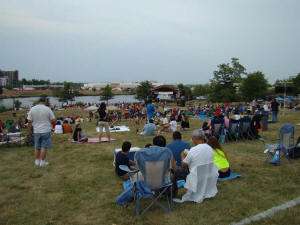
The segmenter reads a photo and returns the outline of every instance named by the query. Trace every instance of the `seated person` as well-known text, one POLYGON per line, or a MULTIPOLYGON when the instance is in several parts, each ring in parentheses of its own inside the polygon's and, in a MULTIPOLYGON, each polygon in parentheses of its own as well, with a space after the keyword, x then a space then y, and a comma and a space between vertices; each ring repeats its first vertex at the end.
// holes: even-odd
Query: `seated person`
POLYGON ((156 131, 156 127, 154 123, 153 119, 149 119, 149 123, 147 123, 144 127, 143 133, 142 131, 140 134, 140 135, 147 136, 151 136, 155 135, 156 131))
POLYGON ((162 132, 166 130, 168 130, 168 127, 169 129, 171 125, 168 121, 167 115, 165 112, 163 115, 163 119, 162 117, 161 122, 162 122, 160 132, 162 132))
POLYGON ((54 129, 54 133, 57 134, 62 134, 63 132, 63 128, 60 121, 57 121, 55 126, 54 129))
POLYGON ((211 130, 210 132, 210 126, 209 128, 208 122, 204 122, 202 126, 202 130, 206 133, 204 134, 210 134, 211 130))
POLYGON ((230 176, 230 170, 229 163, 227 159, 227 157, 220 144, 216 138, 214 137, 210 137, 208 140, 208 145, 209 145, 213 148, 214 154, 214 161, 218 168, 219 174, 219 178, 224 178, 230 176))
POLYGON ((170 128, 172 132, 178 131, 177 130, 177 123, 174 115, 171 115, 170 120, 170 128))
POLYGON ((8 133, 15 133, 20 131, 21 130, 17 128, 15 124, 14 125, 12 121, 9 122, 8 133))
POLYGON ((62 127, 63 127, 63 133, 72 133, 72 128, 71 124, 69 124, 67 120, 65 120, 62 127))
POLYGON ((84 133, 82 131, 81 125, 79 124, 77 124, 75 130, 73 134, 73 139, 74 141, 83 142, 87 142, 88 140, 88 138, 86 138, 84 133))
POLYGON ((134 168, 130 166, 134 164, 134 162, 128 158, 127 154, 130 150, 131 146, 131 143, 127 141, 124 141, 122 145, 122 151, 118 152, 115 159, 115 171, 118 176, 122 179, 124 180, 128 180, 130 178, 129 174, 125 171, 121 170, 119 167, 120 165, 124 165, 128 166, 131 170, 134 170, 134 168))
POLYGON ((182 130, 188 130, 190 127, 189 121, 188 117, 184 114, 182 114, 181 122, 181 126, 182 130))
POLYGON ((166 146, 172 151, 173 155, 173 156, 176 162, 177 167, 181 167, 181 161, 182 161, 181 157, 181 153, 185 150, 187 149, 188 151, 190 148, 190 147, 189 143, 186 142, 181 140, 182 138, 181 134, 179 131, 175 131, 173 134, 173 142, 170 143, 166 146))
POLYGON ((188 170, 181 170, 175 171, 174 175, 172 180, 175 185, 174 186, 174 196, 176 196, 177 192, 177 180, 186 180, 186 178, 190 171, 198 166, 203 164, 207 164, 214 161, 214 155, 213 150, 210 146, 205 143, 205 135, 204 131, 201 130, 203 129, 197 129, 192 132, 192 140, 195 146, 191 148, 187 155, 185 151, 184 150, 181 154, 182 162, 182 167, 184 168, 188 168, 188 170))

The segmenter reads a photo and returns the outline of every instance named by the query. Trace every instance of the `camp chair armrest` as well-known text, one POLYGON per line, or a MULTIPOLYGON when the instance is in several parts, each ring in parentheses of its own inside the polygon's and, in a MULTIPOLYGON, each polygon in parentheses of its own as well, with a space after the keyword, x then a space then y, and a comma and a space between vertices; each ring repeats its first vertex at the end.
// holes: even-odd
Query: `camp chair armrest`
POLYGON ((120 169, 129 173, 137 173, 139 170, 138 169, 134 170, 130 170, 130 168, 126 165, 119 165, 119 167, 120 169))

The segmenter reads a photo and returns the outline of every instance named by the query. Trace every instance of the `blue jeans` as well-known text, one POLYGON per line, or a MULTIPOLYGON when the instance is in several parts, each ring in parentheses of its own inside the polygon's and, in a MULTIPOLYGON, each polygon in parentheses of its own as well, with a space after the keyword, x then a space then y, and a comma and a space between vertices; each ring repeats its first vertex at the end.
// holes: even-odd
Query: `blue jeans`
POLYGON ((278 111, 272 111, 272 121, 274 122, 278 122, 278 118, 277 117, 278 111))

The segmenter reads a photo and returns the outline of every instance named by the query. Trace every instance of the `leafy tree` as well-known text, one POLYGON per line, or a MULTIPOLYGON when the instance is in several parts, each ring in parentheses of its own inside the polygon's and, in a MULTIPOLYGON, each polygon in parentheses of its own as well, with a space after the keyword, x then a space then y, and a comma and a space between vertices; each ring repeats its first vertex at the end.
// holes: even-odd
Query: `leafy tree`
POLYGON ((236 100, 237 98, 235 85, 233 84, 241 82, 242 76, 246 74, 246 70, 244 66, 239 63, 237 58, 232 58, 231 61, 231 66, 229 63, 225 64, 222 64, 218 65, 218 70, 214 71, 214 77, 211 81, 211 87, 212 91, 209 97, 210 100, 216 102, 224 102, 228 101, 231 102, 236 100))
POLYGON ((105 88, 102 89, 102 94, 101 92, 100 97, 101 95, 100 100, 106 100, 108 104, 108 100, 112 98, 113 98, 112 88, 107 84, 105 88))
POLYGON ((153 99, 154 97, 151 91, 151 90, 153 87, 152 83, 148 81, 144 81, 140 83, 136 90, 136 95, 137 99, 142 100, 144 100, 153 99))
POLYGON ((76 95, 76 94, 72 88, 71 87, 71 83, 69 82, 64 82, 64 86, 63 90, 59 93, 59 101, 65 101, 72 100, 76 95))
POLYGON ((295 76, 297 77, 293 79, 293 83, 295 87, 295 94, 300 94, 300 73, 297 74, 299 75, 295 76))
POLYGON ((94 86, 92 89, 93 92, 96 92, 96 88, 94 86))
POLYGON ((251 73, 247 75, 247 78, 243 79, 242 84, 241 82, 240 90, 242 94, 242 98, 246 101, 250 101, 254 99, 263 98, 267 95, 268 91, 268 83, 263 73, 259 71, 256 72, 252 73, 251 73))
POLYGON ((193 96, 205 96, 209 95, 211 91, 210 88, 209 84, 198 84, 200 85, 196 85, 193 91, 193 96))
POLYGON ((1 84, 0 86, 0 95, 4 94, 3 93, 3 89, 1 84))
POLYGON ((15 100, 14 103, 15 110, 16 108, 18 110, 22 104, 23 103, 18 100, 15 100))

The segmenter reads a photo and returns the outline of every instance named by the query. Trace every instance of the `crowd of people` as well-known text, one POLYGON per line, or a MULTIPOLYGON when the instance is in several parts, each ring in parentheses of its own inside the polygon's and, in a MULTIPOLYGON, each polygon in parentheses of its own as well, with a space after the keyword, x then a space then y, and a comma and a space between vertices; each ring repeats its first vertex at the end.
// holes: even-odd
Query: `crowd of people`
MULTIPOLYGON (((173 132, 172 137, 173 141, 167 144, 165 137, 161 135, 155 136, 152 144, 147 144, 144 149, 155 147, 167 147, 172 153, 172 163, 171 161, 172 171, 171 178, 173 182, 174 196, 177 196, 177 180, 186 180, 190 170, 200 165, 207 164, 213 162, 217 165, 220 179, 230 176, 230 165, 226 154, 221 145, 216 138, 206 134, 202 129, 197 129, 192 132, 192 141, 195 146, 191 147, 188 142, 182 141, 182 134, 178 131, 173 132)), ((125 141, 122 145, 122 150, 117 153, 115 160, 115 173, 123 180, 129 180, 131 175, 120 169, 119 165, 125 165, 132 170, 135 170, 135 162, 129 159, 127 155, 131 147, 131 142, 125 141)))

